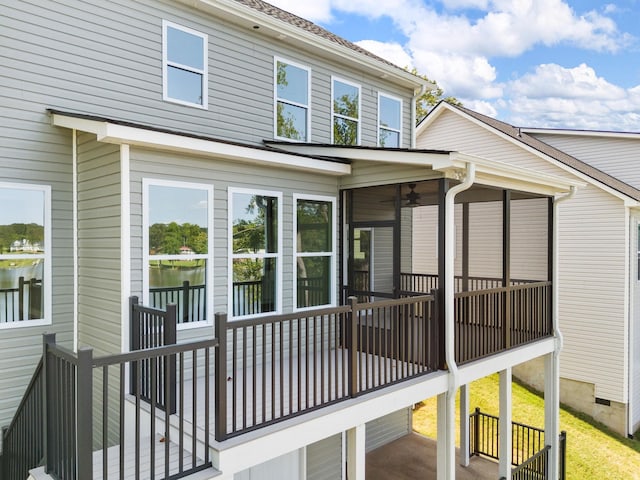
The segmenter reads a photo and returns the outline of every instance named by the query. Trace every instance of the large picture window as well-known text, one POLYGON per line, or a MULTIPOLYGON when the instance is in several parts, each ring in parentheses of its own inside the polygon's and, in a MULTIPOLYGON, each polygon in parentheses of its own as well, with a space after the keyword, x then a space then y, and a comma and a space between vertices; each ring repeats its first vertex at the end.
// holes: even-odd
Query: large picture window
POLYGON ((334 229, 335 213, 335 199, 329 197, 309 196, 294 195, 296 209, 294 226, 295 238, 296 308, 301 309, 332 304, 335 302, 335 234, 334 229))
POLYGON ((211 320, 212 291, 210 278, 213 248, 211 231, 213 191, 213 186, 158 180, 144 180, 145 207, 144 224, 144 248, 147 266, 144 277, 146 303, 153 307, 164 309, 169 302, 177 305, 178 323, 186 326, 211 320))
POLYGON ((333 143, 339 145, 359 145, 360 141, 360 86, 337 78, 333 78, 332 85, 332 118, 333 122, 332 135, 333 143))
POLYGON ((0 204, 6 207, 0 209, 0 328, 35 325, 51 323, 50 306, 51 272, 50 249, 50 216, 51 192, 49 186, 10 184, 0 182, 0 204))
POLYGON ((208 36, 188 28, 164 21, 163 26, 163 98, 170 101, 203 108, 207 108, 207 52, 208 36))
POLYGON ((307 67, 299 66, 283 60, 275 59, 275 66, 275 136, 279 138, 306 142, 309 137, 309 110, 310 88, 310 71, 307 67))
POLYGON ((382 147, 393 148, 397 148, 401 147, 402 100, 398 98, 393 97, 383 94, 379 94, 379 99, 378 114, 379 122, 378 145, 382 147))
POLYGON ((281 208, 282 194, 275 192, 259 192, 240 189, 229 189, 230 215, 230 276, 229 309, 233 317, 242 317, 271 312, 279 312, 281 300, 281 208))

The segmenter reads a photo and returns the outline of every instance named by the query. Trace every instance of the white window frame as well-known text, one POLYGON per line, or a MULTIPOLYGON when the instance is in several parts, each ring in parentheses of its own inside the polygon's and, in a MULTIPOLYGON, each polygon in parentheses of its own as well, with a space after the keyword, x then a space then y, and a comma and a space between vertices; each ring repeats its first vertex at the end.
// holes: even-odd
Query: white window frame
MULTIPOLYGON (((143 178, 143 219, 142 223, 143 251, 143 264, 142 268, 144 304, 149 305, 149 262, 151 257, 149 253, 149 186, 155 186, 202 190, 207 192, 207 229, 207 254, 182 255, 181 259, 189 259, 204 258, 207 263, 205 272, 206 292, 206 320, 197 322, 177 322, 177 330, 185 330, 213 325, 214 311, 213 287, 214 257, 214 189, 213 185, 151 178, 143 178)), ((164 259, 171 259, 176 255, 154 255, 153 258, 164 259)))
MULTIPOLYGON (((45 250, 43 254, 34 254, 29 258, 40 258, 44 260, 43 277, 43 289, 44 287, 43 302, 44 318, 0 323, 0 330, 4 329, 25 328, 52 324, 52 270, 51 266, 52 260, 52 245, 51 240, 52 236, 51 231, 52 227, 51 218, 51 185, 46 185, 28 184, 20 183, 0 182, 0 188, 8 188, 6 189, 38 191, 44 194, 43 210, 44 230, 44 240, 45 250)), ((10 254, 0 254, 0 259, 5 260, 20 259, 24 259, 24 255, 8 253, 10 254)))
POLYGON ((380 132, 382 129, 387 130, 393 132, 397 132, 399 136, 398 148, 402 148, 402 136, 403 114, 403 101, 401 98, 388 94, 379 91, 378 96, 378 112, 377 133, 377 145, 381 148, 380 139, 380 132), (381 121, 381 98, 383 97, 395 101, 399 103, 399 111, 400 119, 399 117, 400 128, 398 129, 382 126, 381 121))
POLYGON ((298 193, 293 193, 293 248, 294 252, 293 257, 293 282, 294 286, 293 290, 294 294, 293 299, 293 311, 304 311, 316 308, 336 305, 337 265, 337 201, 336 197, 313 195, 298 193), (331 248, 331 252, 298 252, 297 247, 297 206, 298 200, 324 201, 331 203, 332 220, 331 225, 332 231, 331 248), (318 257, 323 256, 330 257, 330 299, 328 304, 299 308, 297 306, 297 259, 307 257, 318 257))
POLYGON ((361 145, 361 105, 362 96, 361 85, 339 77, 333 76, 331 78, 331 129, 330 127, 331 135, 331 142, 333 145, 335 141, 334 136, 334 122, 336 118, 357 122, 357 139, 356 144, 357 146, 361 145), (334 111, 334 92, 335 82, 339 82, 354 87, 358 90, 358 118, 354 118, 339 114, 334 111))
POLYGON ((273 108, 274 114, 274 139, 300 143, 309 142, 311 137, 311 97, 312 69, 309 67, 281 57, 274 56, 273 72, 274 90, 274 104, 273 108), (284 63, 307 71, 308 75, 307 88, 307 104, 302 104, 278 97, 278 88, 277 73, 278 63, 284 63), (277 107, 278 103, 280 100, 284 103, 306 109, 306 137, 301 140, 278 136, 277 107))
POLYGON ((162 24, 162 59, 163 91, 163 100, 166 101, 192 107, 208 110, 208 35, 169 21, 163 19, 162 24), (167 36, 167 28, 170 27, 201 38, 203 42, 203 70, 194 67, 173 62, 168 61, 167 36), (201 104, 189 102, 179 99, 172 98, 168 94, 168 74, 167 67, 170 66, 176 67, 202 76, 202 100, 201 104))
POLYGON ((278 191, 273 191, 233 187, 228 187, 228 291, 227 316, 229 320, 254 318, 269 315, 280 314, 282 310, 283 289, 282 285, 283 281, 283 210, 283 193, 278 191), (233 254, 233 198, 234 194, 243 194, 276 197, 278 202, 277 219, 278 251, 274 253, 238 254, 233 254), (243 259, 244 258, 253 259, 276 258, 276 308, 272 311, 249 315, 233 316, 233 259, 243 259))

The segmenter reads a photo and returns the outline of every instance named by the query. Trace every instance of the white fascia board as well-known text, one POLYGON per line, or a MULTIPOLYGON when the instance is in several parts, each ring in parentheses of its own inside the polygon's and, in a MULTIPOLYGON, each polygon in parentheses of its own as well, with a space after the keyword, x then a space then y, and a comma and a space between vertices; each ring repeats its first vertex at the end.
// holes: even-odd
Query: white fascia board
POLYGON ((521 128, 521 132, 529 134, 544 134, 568 136, 602 137, 605 138, 618 138, 640 140, 640 133, 636 132, 626 132, 604 131, 581 130, 563 129, 528 128, 521 128))
POLYGON ((54 125, 78 130, 96 134, 97 140, 106 143, 121 144, 207 156, 246 163, 277 166, 290 169, 308 171, 337 176, 347 175, 351 173, 351 165, 312 158, 264 149, 241 146, 218 141, 191 137, 99 121, 79 118, 54 113, 52 121, 54 125))
POLYGON ((302 48, 316 52, 320 51, 326 57, 338 58, 341 62, 351 65, 355 64, 373 74, 377 73, 379 77, 396 84, 418 90, 424 85, 428 88, 435 88, 434 84, 396 66, 387 64, 374 58, 369 57, 350 48, 298 27, 241 4, 233 0, 179 0, 180 2, 228 20, 235 17, 241 23, 260 26, 258 31, 265 30, 273 37, 283 41, 290 40, 298 48, 302 48))

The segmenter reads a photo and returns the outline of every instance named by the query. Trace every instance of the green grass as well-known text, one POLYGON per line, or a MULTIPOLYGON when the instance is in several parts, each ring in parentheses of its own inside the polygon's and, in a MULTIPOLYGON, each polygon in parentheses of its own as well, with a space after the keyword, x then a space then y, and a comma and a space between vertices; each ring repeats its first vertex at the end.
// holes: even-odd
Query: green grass
MULTIPOLYGON (((567 480, 585 480, 589 479, 624 480, 640 479, 640 441, 629 439, 614 432, 585 415, 563 406, 560 415, 560 429, 567 431, 567 480)), ((513 416, 511 420, 544 429, 544 401, 538 394, 514 382, 513 387, 513 416)), ((484 413, 499 415, 499 383, 497 374, 471 383, 470 388, 470 408, 479 407, 484 413)), ((414 412, 414 430, 432 438, 436 438, 436 397, 423 401, 414 412)))

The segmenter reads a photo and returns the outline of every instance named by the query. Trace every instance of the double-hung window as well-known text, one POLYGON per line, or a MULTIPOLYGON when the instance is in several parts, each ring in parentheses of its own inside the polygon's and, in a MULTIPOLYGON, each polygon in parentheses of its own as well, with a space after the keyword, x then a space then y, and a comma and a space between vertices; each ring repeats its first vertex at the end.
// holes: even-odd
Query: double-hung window
POLYGON ((163 309, 170 303, 177 304, 177 320, 179 324, 197 326, 197 322, 210 321, 213 301, 211 279, 213 246, 212 223, 213 201, 213 187, 209 185, 150 179, 143 179, 144 206, 143 227, 144 259, 146 266, 143 275, 144 292, 147 304, 153 307, 163 309))
POLYGON ((360 86, 337 78, 332 78, 332 143, 338 145, 359 145, 360 141, 360 86))
POLYGON ((295 264, 296 277, 295 290, 296 308, 301 309, 333 304, 335 300, 335 273, 336 269, 335 258, 336 245, 334 223, 336 216, 335 198, 329 197, 303 195, 294 195, 295 210, 294 225, 295 264))
POLYGON ((51 323, 51 186, 39 185, 13 184, 0 182, 0 204, 5 207, 0 209, 0 328, 40 325, 51 323))
POLYGON ((275 62, 275 137, 285 139, 306 142, 309 137, 310 95, 310 78, 311 72, 309 68, 276 58, 275 62))
POLYGON ((230 252, 229 311, 233 317, 243 317, 272 312, 279 313, 282 295, 282 260, 281 256, 282 214, 282 193, 274 192, 229 188, 229 248, 230 252))
POLYGON ((207 64, 207 56, 208 36, 197 31, 165 21, 163 21, 163 99, 186 105, 207 108, 207 87, 208 83, 207 64))
POLYGON ((401 147, 401 140, 402 100, 397 98, 380 93, 378 100, 378 117, 379 121, 378 140, 378 145, 382 147, 395 148, 401 147))

